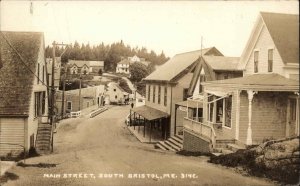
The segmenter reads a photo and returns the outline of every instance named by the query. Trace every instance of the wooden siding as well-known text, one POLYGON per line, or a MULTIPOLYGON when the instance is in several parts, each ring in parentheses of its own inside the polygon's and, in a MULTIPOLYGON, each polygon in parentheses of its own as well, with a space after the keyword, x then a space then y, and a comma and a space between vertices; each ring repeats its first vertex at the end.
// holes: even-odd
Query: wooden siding
MULTIPOLYGON (((265 139, 269 138, 281 138, 285 137, 286 123, 287 99, 288 93, 260 92, 257 93, 259 94, 255 94, 253 99, 252 106, 252 122, 251 126, 252 130, 252 139, 254 144, 261 142, 265 139)), ((248 105, 249 105, 247 92, 243 91, 241 95, 240 104, 240 123, 239 127, 240 135, 240 141, 244 143, 246 142, 247 135, 248 121, 248 105)))
POLYGON ((25 137, 24 132, 25 134, 24 127, 25 129, 24 124, 26 119, 22 118, 0 118, 0 145, 0 156, 4 155, 4 157, 7 153, 11 153, 13 154, 18 153, 23 151, 23 149, 21 146, 4 144, 2 143, 7 143, 16 144, 24 146, 25 141, 25 137))
POLYGON ((258 73, 268 73, 268 49, 274 49, 273 52, 273 72, 278 74, 285 75, 283 70, 284 64, 276 47, 266 27, 267 26, 263 26, 262 30, 255 45, 253 50, 252 50, 246 66, 244 73, 244 75, 249 75, 254 74, 254 49, 259 51, 258 64, 258 73))

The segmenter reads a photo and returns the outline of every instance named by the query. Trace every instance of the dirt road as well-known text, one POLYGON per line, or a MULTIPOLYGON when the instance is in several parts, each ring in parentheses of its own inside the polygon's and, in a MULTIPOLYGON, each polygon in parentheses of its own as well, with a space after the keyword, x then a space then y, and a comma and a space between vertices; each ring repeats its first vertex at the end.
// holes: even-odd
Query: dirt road
POLYGON ((116 106, 93 118, 84 117, 75 119, 69 119, 64 121, 59 124, 55 138, 55 149, 53 154, 29 159, 25 162, 30 164, 47 163, 56 164, 56 167, 48 168, 26 167, 15 167, 9 171, 21 176, 18 180, 9 182, 5 185, 106 185, 180 185, 272 185, 272 183, 262 179, 243 176, 223 167, 217 166, 206 162, 208 157, 186 157, 167 152, 160 151, 153 148, 153 145, 140 143, 128 130, 124 123, 124 119, 129 110, 129 106, 116 106))

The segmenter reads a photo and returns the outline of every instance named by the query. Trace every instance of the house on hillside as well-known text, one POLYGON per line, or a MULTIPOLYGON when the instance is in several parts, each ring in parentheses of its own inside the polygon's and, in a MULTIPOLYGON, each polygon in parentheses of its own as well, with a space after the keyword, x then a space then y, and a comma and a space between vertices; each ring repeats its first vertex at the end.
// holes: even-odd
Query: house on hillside
POLYGON ((299 77, 299 15, 268 13, 261 12, 258 17, 247 44, 240 59, 239 66, 243 73, 243 77, 223 80, 209 81, 202 83, 204 91, 203 96, 199 99, 198 103, 203 105, 203 120, 199 121, 188 118, 184 118, 184 141, 183 146, 184 150, 193 151, 211 151, 217 147, 229 147, 232 149, 244 148, 248 145, 256 145, 267 139, 275 139, 295 136, 299 136, 299 82, 296 77, 299 77))
MULTIPOLYGON (((202 83, 208 81, 220 80, 234 78, 243 76, 243 71, 239 67, 239 57, 212 56, 208 56, 204 55, 200 59, 193 73, 193 77, 190 83, 188 91, 188 96, 191 99, 197 99, 201 96, 203 96, 203 87, 202 83)), ((187 97, 186 99, 182 101, 175 104, 175 125, 178 130, 176 130, 176 133, 183 134, 183 121, 184 117, 189 116, 187 117, 198 121, 202 121, 203 117, 203 104, 191 101, 187 101, 187 97), (189 109, 187 113, 187 111, 187 105, 189 109)))
POLYGON ((146 133, 150 134, 149 140, 151 141, 151 133, 159 133, 159 140, 167 138, 176 134, 175 119, 175 103, 185 100, 188 96, 188 89, 193 75, 193 71, 197 65, 201 55, 210 55, 223 56, 215 47, 184 53, 176 55, 151 74, 142 80, 146 85, 146 102, 144 106, 138 107, 131 109, 131 112, 135 117, 144 118, 144 137, 146 133))
POLYGON ((145 60, 145 58, 139 58, 138 56, 134 55, 133 57, 123 58, 121 58, 121 61, 117 63, 116 72, 117 73, 119 73, 130 74, 129 69, 130 65, 134 63, 140 63, 146 66, 148 66, 151 62, 145 60))
POLYGON ((43 33, 35 32, 12 32, 0 31, 0 59, 2 66, 0 69, 0 143, 0 156, 5 156, 9 154, 16 155, 22 152, 24 147, 27 152, 32 147, 36 147, 37 133, 39 124, 48 121, 48 99, 46 79, 46 74, 45 72, 46 66, 44 54, 44 37, 43 33))
POLYGON ((105 95, 105 104, 124 104, 128 103, 129 99, 129 93, 128 93, 117 84, 117 83, 112 82, 108 84, 108 89, 105 95))
POLYGON ((74 60, 69 60, 68 63, 68 70, 70 74, 85 74, 98 75, 100 70, 101 71, 104 72, 104 61, 92 61, 74 60))

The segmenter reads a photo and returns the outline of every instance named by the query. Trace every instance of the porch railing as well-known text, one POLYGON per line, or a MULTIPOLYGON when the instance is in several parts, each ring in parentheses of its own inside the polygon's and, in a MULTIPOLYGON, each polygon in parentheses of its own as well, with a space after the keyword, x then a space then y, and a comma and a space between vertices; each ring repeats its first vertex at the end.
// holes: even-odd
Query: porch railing
POLYGON ((199 122, 199 118, 197 122, 197 120, 195 120, 185 117, 183 123, 184 128, 185 128, 192 131, 209 139, 210 139, 213 146, 214 147, 215 147, 216 141, 216 134, 214 130, 213 126, 206 124, 202 122, 199 122))

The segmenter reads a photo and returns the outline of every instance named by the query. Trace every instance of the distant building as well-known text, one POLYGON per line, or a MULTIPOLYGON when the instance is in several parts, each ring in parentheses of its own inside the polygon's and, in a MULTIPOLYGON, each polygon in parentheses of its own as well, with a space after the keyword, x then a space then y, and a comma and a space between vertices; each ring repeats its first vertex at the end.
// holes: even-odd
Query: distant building
POLYGON ((87 74, 98 75, 99 71, 105 72, 104 71, 104 61, 93 61, 75 60, 69 60, 68 63, 68 70, 70 74, 87 74))
POLYGON ((125 104, 126 100, 129 100, 129 93, 128 93, 120 87, 117 83, 112 82, 108 84, 108 89, 105 96, 106 96, 105 103, 108 104, 125 104))
MULTIPOLYGON (((100 85, 98 86, 90 87, 81 89, 81 97, 79 97, 79 93, 80 89, 65 91, 64 109, 65 109, 64 113, 76 112, 89 107, 92 106, 96 105, 100 106, 104 99, 105 87, 104 85, 100 85)), ((61 114, 62 106, 62 91, 58 91, 56 94, 56 111, 59 115, 61 114)))
POLYGON ((133 57, 129 57, 126 59, 127 58, 122 58, 120 62, 118 62, 116 69, 116 73, 119 73, 130 74, 129 69, 130 65, 134 63, 140 63, 146 65, 144 66, 148 66, 151 62, 145 60, 145 58, 139 58, 138 56, 134 55, 133 57))
POLYGON ((2 68, 0 68, 0 139, 1 143, 0 148, 0 156, 5 156, 8 154, 17 155, 21 152, 23 152, 23 146, 27 152, 32 147, 36 147, 37 132, 39 124, 48 120, 48 96, 47 92, 46 75, 45 71, 46 67, 44 53, 44 37, 43 33, 35 32, 0 32, 0 38, 1 48, 0 52, 2 68), (22 56, 22 60, 19 56, 18 55, 22 56))

